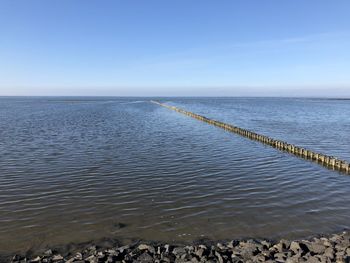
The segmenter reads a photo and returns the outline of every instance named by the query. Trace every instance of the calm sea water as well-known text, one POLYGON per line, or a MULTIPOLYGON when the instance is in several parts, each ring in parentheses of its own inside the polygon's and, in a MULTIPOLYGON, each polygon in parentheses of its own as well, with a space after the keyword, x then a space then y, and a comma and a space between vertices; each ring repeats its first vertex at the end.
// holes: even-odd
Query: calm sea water
MULTIPOLYGON (((224 239, 248 237, 285 238, 302 238, 315 234, 328 233, 350 227, 350 176, 343 175, 261 144, 233 134, 148 102, 150 98, 18 98, 0 98, 0 251, 24 251, 28 249, 99 239, 105 237, 124 239, 139 238, 149 240, 188 242, 201 238, 224 239)), ((252 98, 158 98, 158 100, 279 139, 350 161, 350 100, 252 98)))

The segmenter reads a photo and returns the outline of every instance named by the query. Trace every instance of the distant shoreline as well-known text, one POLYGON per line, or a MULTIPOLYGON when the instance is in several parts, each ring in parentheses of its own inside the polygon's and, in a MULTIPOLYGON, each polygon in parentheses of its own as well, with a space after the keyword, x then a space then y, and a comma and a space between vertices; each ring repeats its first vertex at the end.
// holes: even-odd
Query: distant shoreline
POLYGON ((189 99, 195 99, 193 98, 202 99, 214 98, 221 99, 231 99, 235 98, 240 99, 240 98, 253 99, 304 99, 335 100, 350 100, 350 97, 344 97, 346 98, 338 97, 324 97, 302 96, 298 97, 294 96, 185 96, 159 95, 149 96, 151 95, 143 96, 137 96, 115 95, 108 96, 106 95, 0 95, 0 98, 85 98, 89 99, 93 98, 97 98, 101 99, 106 98, 122 98, 124 99, 131 98, 129 99, 147 98, 147 99, 152 98, 174 99, 178 98, 189 99))

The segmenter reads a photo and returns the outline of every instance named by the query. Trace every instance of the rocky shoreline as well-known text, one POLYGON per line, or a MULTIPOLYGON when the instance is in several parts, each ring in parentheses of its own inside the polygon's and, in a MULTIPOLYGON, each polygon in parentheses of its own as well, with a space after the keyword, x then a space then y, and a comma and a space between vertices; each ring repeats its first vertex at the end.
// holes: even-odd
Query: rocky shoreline
POLYGON ((243 240, 236 240, 214 244, 207 243, 188 245, 175 245, 160 243, 137 242, 127 245, 99 246, 90 244, 84 248, 64 254, 58 251, 50 249, 39 255, 26 256, 16 255, 11 258, 6 262, 21 263, 27 262, 36 263, 47 263, 51 262, 58 263, 64 262, 73 263, 93 263, 106 262, 110 263, 117 262, 131 262, 135 263, 162 262, 189 262, 193 263, 200 262, 217 262, 221 263, 228 262, 236 263, 241 262, 285 262, 289 263, 298 262, 350 262, 350 232, 344 232, 340 234, 335 234, 325 237, 317 237, 307 240, 290 241, 288 240, 281 240, 274 242, 267 240, 257 240, 253 239, 243 240))

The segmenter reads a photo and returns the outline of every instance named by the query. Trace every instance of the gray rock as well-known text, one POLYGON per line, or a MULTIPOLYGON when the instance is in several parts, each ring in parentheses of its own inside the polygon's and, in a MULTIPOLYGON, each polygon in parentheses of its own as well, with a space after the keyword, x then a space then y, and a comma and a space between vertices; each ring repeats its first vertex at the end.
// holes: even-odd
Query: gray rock
POLYGON ((237 240, 234 240, 230 241, 227 245, 227 247, 232 248, 233 248, 239 245, 239 242, 237 240))
POLYGON ((165 244, 167 245, 164 245, 165 251, 167 253, 169 253, 170 248, 169 244, 165 244))
POLYGON ((217 247, 222 250, 228 249, 225 247, 227 246, 225 246, 221 243, 217 243, 217 247))
POLYGON ((195 256, 196 254, 199 258, 203 257, 203 256, 205 252, 205 250, 201 248, 200 248, 195 252, 195 256))
POLYGON ((127 245, 117 248, 117 251, 122 253, 126 250, 130 248, 130 246, 128 245, 127 245))
POLYGON ((273 249, 278 252, 283 252, 284 251, 283 246, 283 244, 282 243, 278 243, 274 245, 273 245, 272 249, 273 249))
POLYGON ((162 261, 165 262, 171 262, 171 259, 168 257, 162 257, 162 261))
POLYGON ((85 261, 88 261, 90 263, 98 263, 98 258, 94 255, 92 255, 90 256, 86 258, 85 257, 85 261))
POLYGON ((74 256, 73 258, 68 259, 65 263, 71 263, 75 261, 75 260, 74 256))
POLYGON ((305 242, 303 243, 307 246, 308 250, 316 254, 323 254, 325 252, 326 248, 323 244, 314 242, 305 242))
POLYGON ((258 251, 258 245, 250 242, 245 242, 247 243, 240 243, 241 250, 240 252, 242 256, 245 260, 247 260, 251 258, 256 255, 258 251))
POLYGON ((153 262, 153 257, 149 254, 145 252, 146 253, 141 254, 138 258, 139 261, 143 263, 149 263, 153 262))
POLYGON ((203 249, 206 250, 208 249, 207 246, 203 245, 199 245, 198 247, 203 249))
POLYGON ((177 247, 175 248, 174 248, 172 252, 176 257, 179 257, 187 252, 186 251, 183 247, 177 247))
POLYGON ((285 262, 288 263, 298 263, 300 261, 300 257, 298 256, 292 256, 294 257, 287 258, 285 262))
POLYGON ((144 251, 144 250, 148 250, 150 253, 155 254, 155 248, 152 246, 145 244, 140 244, 138 247, 139 250, 144 251))
POLYGON ((322 238, 320 239, 324 246, 331 247, 333 246, 331 242, 330 243, 329 239, 325 238, 322 238))
POLYGON ((299 254, 304 255, 309 252, 309 250, 307 246, 302 242, 293 241, 292 243, 291 241, 290 250, 292 251, 296 254, 299 254))
POLYGON ((275 254, 274 253, 274 257, 277 261, 277 259, 280 260, 286 260, 287 258, 287 257, 286 253, 280 252, 275 254))
POLYGON ((192 252, 195 250, 194 246, 186 246, 185 249, 189 252, 191 253, 192 252))
POLYGON ((39 256, 35 257, 35 258, 30 260, 31 263, 32 263, 40 262, 41 261, 41 257, 39 256))
POLYGON ((59 261, 63 260, 63 257, 62 256, 58 254, 59 255, 54 255, 52 258, 53 261, 59 261))
POLYGON ((232 254, 231 259, 232 263, 236 263, 243 262, 241 258, 239 256, 232 254))
POLYGON ((291 245, 291 241, 284 239, 283 239, 278 242, 282 244, 282 248, 285 250, 289 249, 290 245, 291 245))
POLYGON ((257 255, 252 257, 252 261, 255 262, 265 262, 265 260, 266 260, 264 255, 260 254, 257 255))
POLYGON ((324 253, 325 256, 331 260, 335 259, 334 258, 334 253, 335 255, 334 250, 332 247, 328 247, 328 249, 327 247, 324 253))
POLYGON ((218 251, 215 251, 215 255, 217 258, 219 263, 224 263, 223 257, 221 255, 218 251))
POLYGON ((269 249, 271 246, 272 245, 271 242, 264 240, 263 241, 262 239, 261 244, 265 249, 269 249))
POLYGON ((88 251, 93 252, 97 251, 97 247, 94 245, 93 245, 89 247, 88 250, 88 251))
POLYGON ((77 260, 82 260, 83 258, 82 254, 79 252, 77 252, 74 258, 77 260))

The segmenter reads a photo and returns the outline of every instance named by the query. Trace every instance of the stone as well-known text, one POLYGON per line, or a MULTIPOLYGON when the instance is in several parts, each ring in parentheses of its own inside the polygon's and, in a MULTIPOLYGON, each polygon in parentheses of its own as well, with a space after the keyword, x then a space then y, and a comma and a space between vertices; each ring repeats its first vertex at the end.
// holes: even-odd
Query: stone
POLYGON ((166 244, 165 246, 164 244, 165 252, 168 253, 169 253, 170 246, 168 245, 170 244, 166 244))
POLYGON ((326 238, 321 238, 320 240, 322 241, 323 245, 328 247, 332 247, 332 243, 326 238))
POLYGON ((199 258, 203 257, 203 256, 205 252, 205 250, 201 248, 200 248, 195 252, 195 256, 196 254, 199 258))
POLYGON ((217 258, 219 262, 220 263, 224 263, 223 257, 221 255, 218 251, 215 251, 215 255, 217 258))
POLYGON ((243 262, 241 258, 238 256, 233 254, 231 257, 231 262, 234 263, 238 263, 243 262))
POLYGON ((94 255, 92 255, 90 256, 86 258, 85 257, 85 261, 88 261, 90 263, 98 263, 98 258, 94 255))
POLYGON ((283 250, 283 244, 282 243, 278 243, 274 245, 273 246, 272 248, 276 250, 278 252, 283 252, 284 248, 283 250))
POLYGON ((65 263, 71 263, 75 261, 75 260, 74 256, 73 258, 68 259, 65 263))
POLYGON ((282 247, 284 250, 289 249, 290 245, 291 245, 291 241, 285 239, 281 239, 283 240, 280 240, 280 242, 282 245, 282 247))
POLYGON ((186 253, 185 249, 181 247, 177 247, 173 249, 172 253, 177 257, 179 257, 181 255, 186 253))
POLYGON ((308 250, 316 254, 323 254, 325 252, 326 248, 323 244, 312 242, 308 242, 304 244, 307 246, 308 250))
POLYGON ((305 255, 308 251, 309 253, 309 250, 307 246, 303 243, 301 242, 293 241, 292 243, 291 241, 290 250, 292 251, 296 254, 301 253, 303 255, 305 255))
POLYGON ((54 255, 52 258, 53 261, 59 261, 63 260, 63 257, 62 256, 58 254, 59 255, 54 255))
POLYGON ((198 247, 203 249, 206 250, 208 249, 207 246, 203 245, 199 245, 198 247))
POLYGON ((239 245, 239 242, 237 240, 234 240, 230 241, 227 245, 227 247, 232 248, 233 248, 239 245))
POLYGON ((274 254, 274 258, 276 259, 283 260, 281 259, 285 260, 287 257, 285 253, 281 252, 274 254))
POLYGON ((83 258, 82 254, 79 252, 77 253, 76 254, 74 258, 77 260, 82 260, 83 258))
POLYGON ((257 244, 254 244, 250 242, 245 242, 247 243, 240 243, 241 250, 241 254, 244 259, 249 259, 253 257, 258 252, 258 248, 257 244))
POLYGON ((37 256, 37 257, 29 261, 35 263, 36 262, 40 262, 41 261, 41 257, 39 256, 37 256))
POLYGON ((149 254, 145 252, 146 253, 141 254, 138 258, 139 261, 143 263, 149 263, 153 262, 153 257, 149 254))
POLYGON ((294 257, 287 258, 285 262, 288 263, 298 263, 299 261, 299 256, 292 256, 294 257))
POLYGON ((155 248, 152 246, 145 244, 140 244, 138 247, 138 249, 142 251, 144 250, 148 250, 150 253, 155 254, 155 248))
POLYGON ((261 254, 259 254, 257 255, 252 257, 252 261, 255 262, 265 262, 265 256, 261 254))
POLYGON ((217 243, 217 247, 222 250, 225 250, 227 248, 221 243, 217 243))
POLYGON ((194 246, 187 246, 185 247, 187 251, 191 253, 192 252, 194 251, 194 246))
POLYGON ((332 247, 328 247, 328 249, 327 247, 324 253, 325 256, 331 260, 335 259, 334 258, 334 249, 332 247))
POLYGON ((269 242, 265 240, 263 240, 262 242, 261 240, 261 244, 265 249, 269 249, 271 246, 271 242, 269 242))
POLYGON ((122 253, 126 250, 130 248, 130 246, 128 245, 127 245, 117 248, 117 252, 118 251, 122 253))

